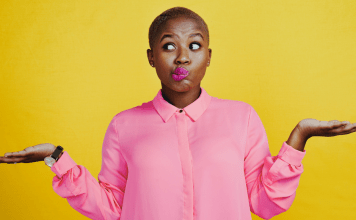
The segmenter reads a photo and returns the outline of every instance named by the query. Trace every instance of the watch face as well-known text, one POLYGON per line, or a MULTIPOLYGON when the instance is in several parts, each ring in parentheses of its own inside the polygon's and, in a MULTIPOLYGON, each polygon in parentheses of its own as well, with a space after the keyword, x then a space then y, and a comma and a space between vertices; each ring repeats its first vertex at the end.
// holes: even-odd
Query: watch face
POLYGON ((46 165, 50 166, 51 168, 56 161, 54 160, 56 159, 54 159, 51 157, 46 157, 44 160, 46 165))
POLYGON ((63 151, 63 147, 59 146, 57 146, 57 147, 51 156, 53 158, 57 159, 62 151, 63 151))

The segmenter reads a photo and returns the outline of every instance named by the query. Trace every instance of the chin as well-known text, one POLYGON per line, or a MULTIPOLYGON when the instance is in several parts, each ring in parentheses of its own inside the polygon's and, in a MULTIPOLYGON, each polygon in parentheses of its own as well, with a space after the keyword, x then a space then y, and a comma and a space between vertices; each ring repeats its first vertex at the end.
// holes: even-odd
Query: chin
POLYGON ((185 83, 184 80, 184 78, 182 81, 178 82, 177 83, 175 86, 174 84, 172 89, 177 92, 186 92, 192 89, 193 88, 195 87, 191 85, 189 81, 185 83))
POLYGON ((165 87, 165 89, 171 90, 177 92, 185 92, 189 91, 199 85, 199 83, 196 84, 198 85, 194 85, 194 83, 188 79, 186 78, 180 81, 176 81, 171 78, 167 81, 169 82, 162 82, 161 80, 162 88, 165 87))

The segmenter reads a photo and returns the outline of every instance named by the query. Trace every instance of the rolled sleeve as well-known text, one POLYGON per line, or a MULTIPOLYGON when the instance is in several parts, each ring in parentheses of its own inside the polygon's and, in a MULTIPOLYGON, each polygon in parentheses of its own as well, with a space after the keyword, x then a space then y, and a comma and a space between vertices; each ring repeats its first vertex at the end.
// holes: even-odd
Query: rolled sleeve
POLYGON ((301 165, 301 162, 304 157, 306 153, 306 151, 304 148, 303 152, 295 149, 291 146, 289 145, 285 142, 283 142, 282 146, 277 156, 282 160, 289 164, 297 166, 301 165))
POLYGON ((51 171, 52 171, 60 178, 71 169, 77 165, 74 161, 68 154, 65 150, 62 155, 56 163, 51 167, 51 171))

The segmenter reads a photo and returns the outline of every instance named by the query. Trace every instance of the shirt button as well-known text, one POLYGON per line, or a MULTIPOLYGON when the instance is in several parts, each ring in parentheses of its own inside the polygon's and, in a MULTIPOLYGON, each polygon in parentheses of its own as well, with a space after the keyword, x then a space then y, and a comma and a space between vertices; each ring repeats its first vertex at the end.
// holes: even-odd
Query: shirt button
POLYGON ((182 108, 180 111, 179 109, 179 113, 182 113, 183 112, 182 108))

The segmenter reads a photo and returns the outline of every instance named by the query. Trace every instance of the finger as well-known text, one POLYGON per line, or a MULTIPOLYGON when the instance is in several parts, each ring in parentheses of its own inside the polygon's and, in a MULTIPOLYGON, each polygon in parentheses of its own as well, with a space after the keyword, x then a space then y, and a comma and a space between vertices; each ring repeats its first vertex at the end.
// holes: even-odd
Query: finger
POLYGON ((354 128, 356 128, 356 123, 354 123, 349 126, 352 126, 354 128))
POLYGON ((4 154, 4 157, 11 157, 13 152, 8 152, 4 154))
POLYGON ((341 127, 336 128, 335 127, 332 131, 333 134, 338 135, 348 134, 354 132, 353 130, 356 128, 353 123, 352 125, 349 121, 348 123, 341 127))
POLYGON ((344 121, 343 124, 344 122, 344 127, 343 128, 347 130, 350 129, 356 128, 356 123, 351 123, 348 121, 344 121))
POLYGON ((352 128, 352 129, 344 131, 337 135, 342 135, 349 134, 355 132, 356 132, 356 128, 352 128))
POLYGON ((354 130, 355 128, 356 130, 356 123, 352 124, 350 123, 345 126, 345 130, 350 131, 354 130))
POLYGON ((350 131, 352 132, 348 132, 351 133, 356 132, 356 128, 354 128, 350 131))
POLYGON ((346 122, 348 121, 341 122, 337 120, 332 120, 328 122, 328 124, 332 129, 336 128, 341 127, 347 124, 346 122))
POLYGON ((27 152, 23 150, 22 151, 14 152, 5 153, 4 156, 7 157, 21 156, 25 156, 27 152))
POLYGON ((345 124, 344 129, 349 130, 349 129, 353 129, 355 127, 354 124, 353 124, 348 121, 347 120, 347 124, 345 124))
POLYGON ((22 162, 24 158, 10 157, 0 157, 0 163, 5 163, 12 164, 16 162, 16 163, 21 162, 22 162))

